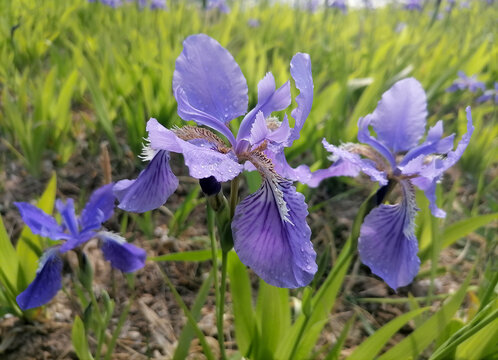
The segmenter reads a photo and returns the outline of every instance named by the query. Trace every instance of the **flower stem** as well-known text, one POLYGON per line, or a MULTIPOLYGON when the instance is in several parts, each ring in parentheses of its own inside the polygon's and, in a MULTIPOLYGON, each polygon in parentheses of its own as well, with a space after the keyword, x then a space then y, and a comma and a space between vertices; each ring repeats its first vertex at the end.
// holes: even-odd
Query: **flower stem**
POLYGON ((217 322, 218 326, 218 340, 220 344, 221 356, 222 360, 227 358, 225 350, 224 341, 224 318, 223 320, 224 314, 225 296, 227 273, 227 259, 228 251, 222 251, 222 268, 220 289, 219 296, 219 305, 217 322))
POLYGON ((240 179, 240 175, 236 177, 231 181, 230 202, 230 219, 232 219, 234 215, 236 206, 238 201, 238 191, 240 179))

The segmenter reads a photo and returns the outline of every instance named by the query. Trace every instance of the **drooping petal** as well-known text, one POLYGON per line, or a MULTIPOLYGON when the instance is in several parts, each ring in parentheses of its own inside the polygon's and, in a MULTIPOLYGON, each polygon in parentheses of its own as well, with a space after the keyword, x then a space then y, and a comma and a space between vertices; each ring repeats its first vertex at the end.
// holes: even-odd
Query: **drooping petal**
POLYGON ((409 78, 398 81, 387 91, 383 95, 372 115, 372 125, 377 135, 378 140, 388 147, 394 153, 396 153, 410 149, 417 145, 419 141, 425 133, 425 129, 427 113, 427 103, 425 91, 417 80, 413 78, 409 78))
POLYGON ((193 120, 202 125, 210 126, 217 130, 220 125, 224 126, 227 122, 246 113, 248 102, 248 91, 246 81, 238 65, 231 54, 215 40, 204 34, 198 34, 187 37, 183 43, 184 47, 182 52, 176 61, 176 65, 173 77, 173 88, 176 97, 178 87, 182 89, 190 106, 195 109, 210 116, 203 120, 197 119, 184 118, 185 113, 179 110, 179 115, 186 120, 193 120))
POLYGON ((111 183, 103 186, 94 191, 82 212, 79 220, 82 231, 93 230, 99 229, 102 223, 108 220, 112 216, 114 209, 115 197, 113 193, 113 188, 114 184, 111 183))
POLYGON ((156 119, 150 119, 147 125, 147 130, 149 134, 150 145, 153 149, 160 150, 165 150, 183 154, 185 163, 189 169, 190 175, 195 178, 200 179, 214 176, 218 181, 222 182, 230 180, 237 176, 242 171, 243 166, 238 163, 237 159, 231 152, 225 153, 218 151, 216 145, 206 140, 200 139, 191 142, 180 139, 175 133, 159 124, 156 119))
POLYGON ((15 202, 15 204, 19 210, 22 218, 33 234, 49 238, 53 240, 66 239, 70 237, 69 235, 64 233, 63 229, 52 216, 48 215, 40 209, 28 203, 22 202, 15 202))
POLYGON ((280 88, 276 89, 275 80, 273 74, 269 72, 265 76, 258 84, 258 102, 255 108, 254 108, 244 117, 238 130, 236 151, 241 151, 244 146, 248 146, 246 142, 250 136, 251 129, 258 113, 263 112, 263 118, 267 118, 273 112, 286 109, 291 103, 290 83, 288 81, 281 86, 280 88))
POLYGON ((127 242, 124 238, 114 233, 102 231, 97 234, 102 241, 102 249, 105 259, 110 262, 113 267, 125 273, 133 272, 144 267, 146 259, 146 252, 145 250, 127 242))
POLYGON ((62 287, 62 261, 57 248, 49 248, 39 260, 39 266, 35 278, 23 292, 18 295, 16 299, 17 303, 22 310, 26 310, 44 305, 50 301, 62 287))
POLYGON ((252 268, 254 272, 266 282, 277 287, 290 288, 302 287, 310 283, 317 270, 316 255, 310 240, 311 231, 306 221, 307 207, 302 194, 298 193, 292 183, 274 174, 268 176, 264 176, 261 189, 245 198, 236 208, 232 226, 234 242, 234 248, 240 259, 244 264, 252 268))
POLYGON ((414 220, 417 210, 414 195, 414 190, 408 181, 401 181, 403 196, 401 204, 389 205, 383 204, 372 210, 365 218, 360 231, 360 236, 358 240, 358 248, 361 261, 370 268, 372 272, 383 279, 389 286, 395 290, 400 287, 408 285, 417 274, 420 266, 420 261, 417 255, 418 249, 418 243, 414 233, 414 220))
POLYGON ((453 143, 455 135, 453 134, 449 136, 442 139, 443 129, 442 121, 438 121, 435 126, 430 128, 426 140, 422 144, 413 148, 405 155, 400 163, 400 167, 406 164, 411 160, 421 155, 440 154, 445 154, 450 151, 453 147, 453 143))
POLYGON ((56 207, 61 216, 63 221, 63 225, 68 229, 72 236, 78 236, 79 232, 78 222, 75 214, 74 203, 74 199, 67 199, 66 203, 59 199, 56 199, 56 207))
POLYGON ((436 190, 438 179, 435 179, 431 181, 422 177, 418 177, 411 179, 412 184, 413 184, 423 191, 425 195, 429 201, 429 208, 434 216, 440 218, 446 218, 446 212, 438 207, 436 201, 437 201, 436 196, 436 190))
POLYGON ((298 53, 291 59, 291 75, 295 82, 295 84, 300 93, 296 98, 296 102, 298 103, 298 107, 293 110, 290 115, 295 119, 295 124, 288 142, 287 146, 290 146, 294 140, 297 140, 300 136, 300 132, 311 110, 313 99, 313 87, 314 89, 311 67, 311 61, 309 55, 304 53, 298 53))
MULTIPOLYGON (((368 159, 363 159, 357 154, 349 151, 343 147, 337 147, 330 144, 324 139, 322 142, 326 150, 332 153, 334 157, 343 161, 341 166, 344 170, 353 174, 355 173, 350 167, 357 167, 361 171, 370 177, 372 181, 379 182, 380 185, 387 185, 387 180, 386 173, 377 169, 375 164, 372 160, 368 159), (352 166, 346 166, 346 162, 352 166)), ((342 176, 351 176, 346 173, 344 174, 339 174, 342 176)))
POLYGON ((113 192, 119 202, 118 207, 127 211, 140 213, 152 210, 157 208, 164 204, 169 197, 176 189, 178 185, 178 180, 171 170, 169 163, 169 155, 167 151, 158 151, 151 161, 135 180, 122 180, 115 184, 113 188, 113 192))

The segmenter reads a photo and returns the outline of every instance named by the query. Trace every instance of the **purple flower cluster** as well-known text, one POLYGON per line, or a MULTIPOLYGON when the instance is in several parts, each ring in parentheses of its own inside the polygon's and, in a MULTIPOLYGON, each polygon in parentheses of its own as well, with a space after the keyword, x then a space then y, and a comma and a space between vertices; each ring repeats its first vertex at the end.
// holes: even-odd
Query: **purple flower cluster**
POLYGON ((423 0, 407 0, 403 7, 404 7, 404 9, 412 11, 422 11, 423 7, 423 0))
POLYGON ((300 93, 296 99, 298 106, 291 113, 296 125, 291 128, 286 114, 281 122, 272 116, 273 112, 284 110, 291 104, 291 94, 289 82, 276 89, 274 76, 269 72, 258 84, 258 104, 247 113, 248 90, 245 78, 231 54, 215 40, 203 34, 189 36, 184 42, 183 51, 177 59, 173 79, 173 92, 178 104, 178 114, 183 120, 195 122, 202 127, 186 126, 180 128, 166 129, 155 119, 150 119, 147 125, 149 145, 144 154, 150 162, 136 180, 122 180, 115 185, 114 192, 120 203, 118 207, 131 212, 144 212, 161 206, 176 189, 179 184, 169 165, 170 152, 182 154, 191 176, 197 179, 214 178, 218 183, 232 180, 244 170, 258 170, 262 177, 262 184, 259 190, 248 196, 237 205, 232 223, 234 248, 242 262, 253 269, 263 280, 272 285, 289 288, 301 287, 309 283, 317 270, 316 255, 310 240, 311 232, 306 220, 308 212, 304 198, 284 176, 287 165, 283 151, 297 139, 311 108, 313 89, 310 58, 307 54, 297 53, 291 61, 291 74, 300 93), (230 121, 244 115, 237 134, 233 133, 229 127, 230 121))
POLYGON ((453 92, 457 91, 468 90, 473 93, 480 89, 484 91, 485 89, 485 84, 482 82, 477 80, 477 75, 473 75, 469 77, 462 71, 458 71, 458 77, 449 88, 446 89, 447 92, 453 92))
POLYGON ((223 13, 229 13, 230 11, 230 9, 226 2, 226 0, 208 0, 207 3, 207 7, 206 5, 207 10, 217 10, 223 13))
MULTIPOLYGON (((151 10, 161 9, 163 10, 167 8, 166 0, 136 0, 139 7, 142 9, 148 6, 151 10)), ((123 0, 98 0, 101 3, 107 6, 109 6, 113 8, 116 8, 122 5, 123 5, 123 0)), ((135 0, 126 0, 126 2, 135 2, 135 0)), ((87 0, 90 2, 96 2, 97 0, 87 0)))
POLYGON ((420 143, 425 132, 427 112, 427 102, 425 92, 417 80, 410 78, 396 82, 383 96, 374 112, 359 120, 358 144, 347 143, 337 147, 329 144, 324 140, 324 147, 332 153, 335 160, 334 166, 343 170, 343 176, 356 176, 361 171, 383 186, 394 183, 401 185, 402 202, 392 205, 382 204, 371 211, 366 217, 362 225, 358 242, 359 253, 363 263, 370 267, 373 273, 383 278, 390 287, 394 289, 409 284, 418 272, 420 261, 417 256, 418 244, 414 232, 414 219, 417 211, 414 187, 421 189, 429 200, 431 213, 437 217, 445 217, 445 212, 436 206, 436 184, 442 177, 444 172, 459 160, 467 146, 474 129, 469 106, 467 110, 467 132, 453 150, 454 134, 443 138, 443 126, 441 120, 430 128, 424 141, 420 143), (370 127, 374 130, 377 136, 371 136, 370 127))
POLYGON ((347 8, 346 1, 344 0, 328 0, 327 3, 327 7, 337 9, 345 13, 347 12, 347 8))
POLYGON ((124 238, 116 234, 101 230, 103 222, 107 221, 113 214, 115 199, 112 190, 114 184, 108 184, 96 190, 91 196, 80 216, 76 218, 73 199, 68 199, 65 203, 60 200, 56 200, 56 207, 62 219, 61 225, 51 216, 31 204, 22 202, 15 203, 21 214, 23 220, 33 233, 54 240, 62 240, 63 244, 54 246, 45 251, 39 262, 39 266, 35 278, 27 288, 17 296, 17 302, 21 309, 25 310, 43 305, 52 299, 62 286, 62 254, 79 246, 91 239, 96 237, 101 240, 103 253, 106 260, 110 261, 112 266, 124 272, 133 272, 143 267, 146 259, 146 254, 144 250, 126 242, 124 238))

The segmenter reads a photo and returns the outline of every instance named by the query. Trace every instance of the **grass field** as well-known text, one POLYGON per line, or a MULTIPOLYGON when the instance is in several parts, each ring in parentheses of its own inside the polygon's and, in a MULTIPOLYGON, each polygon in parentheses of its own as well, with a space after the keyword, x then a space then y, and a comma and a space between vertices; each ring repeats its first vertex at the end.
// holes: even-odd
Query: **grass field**
MULTIPOLYGON (((52 243, 24 229, 13 201, 35 202, 45 192, 39 205, 51 214, 55 197, 74 197, 79 210, 93 189, 106 182, 135 177, 145 166, 138 158, 144 142, 146 121, 152 117, 168 128, 183 125, 171 87, 175 63, 187 36, 205 32, 231 52, 245 76, 249 91, 249 108, 256 106, 258 83, 269 70, 274 74, 278 87, 290 78, 289 62, 297 51, 310 54, 314 86, 313 107, 297 141, 285 153, 293 166, 305 163, 314 170, 330 166, 329 153, 322 147, 322 138, 333 144, 356 142, 358 119, 374 110, 383 93, 401 78, 415 77, 427 92, 429 127, 442 118, 446 134, 455 133, 458 140, 466 131, 465 107, 471 106, 475 131, 462 159, 444 177, 437 190, 439 207, 447 212, 446 220, 432 217, 423 193, 417 193, 418 211, 415 233, 418 239, 422 269, 413 284, 395 293, 350 254, 348 238, 361 203, 375 187, 363 177, 327 179, 316 189, 296 185, 308 201, 313 244, 318 254, 318 273, 309 287, 294 290, 278 289, 261 282, 241 264, 233 251, 229 253, 225 335, 227 357, 259 359, 373 359, 383 350, 382 359, 498 359, 497 283, 498 279, 498 106, 494 99, 478 102, 483 90, 446 92, 462 71, 493 89, 498 79, 497 1, 451 2, 426 0, 422 11, 410 11, 395 3, 377 9, 357 8, 344 13, 336 9, 319 7, 315 12, 288 4, 229 2, 231 12, 206 11, 195 1, 170 0, 166 10, 149 10, 130 1, 116 8, 84 0, 0 1, 0 215, 0 325, 0 358, 27 358, 40 349, 40 343, 28 343, 31 352, 22 353, 19 332, 35 323, 50 345, 59 333, 54 324, 70 324, 62 347, 49 345, 43 358, 183 358, 190 351, 195 356, 218 357, 215 320, 198 327, 184 319, 182 303, 171 291, 175 286, 183 297, 193 320, 213 318, 219 294, 211 289, 211 254, 205 202, 196 181, 183 181, 188 174, 178 159, 172 163, 183 184, 164 209, 139 215, 117 211, 110 227, 146 249, 150 260, 136 277, 116 275, 100 260, 93 260, 97 296, 65 278, 64 291, 42 310, 21 311, 14 299, 33 278, 41 251, 52 243), (164 315, 142 311, 145 293, 156 299, 165 298, 166 321, 156 320, 164 315), (157 277, 162 290, 151 290, 149 273, 157 277), (144 332, 134 344, 130 331, 144 332), (172 289, 165 285, 163 276, 172 277, 172 289), (61 307, 70 313, 60 320, 61 307), (112 301, 105 290, 117 296, 112 301)), ((243 178, 243 192, 257 190, 260 179, 252 173, 243 178)), ((299 91, 292 85, 293 100, 299 91)), ((67 268, 76 268, 69 258, 67 268)), ((241 119, 232 122, 237 129, 241 119)))

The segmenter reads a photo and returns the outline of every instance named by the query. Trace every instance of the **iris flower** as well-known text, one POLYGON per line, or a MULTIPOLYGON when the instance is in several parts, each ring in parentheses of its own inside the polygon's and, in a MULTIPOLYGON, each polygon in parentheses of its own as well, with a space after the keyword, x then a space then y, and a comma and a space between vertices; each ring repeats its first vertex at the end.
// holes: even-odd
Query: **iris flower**
POLYGON ((230 12, 230 9, 226 2, 226 0, 208 0, 206 8, 208 10, 218 10, 221 12, 226 14, 230 12))
POLYGON ((488 89, 484 91, 484 94, 479 97, 478 97, 476 101, 480 103, 485 102, 491 99, 493 99, 495 104, 498 104, 498 82, 495 82, 494 85, 494 89, 488 89))
POLYGON ((38 307, 44 305, 53 298, 62 286, 62 254, 79 246, 92 238, 97 237, 102 241, 102 249, 105 259, 111 262, 112 266, 124 272, 133 272, 143 267, 146 259, 146 254, 144 250, 126 242, 121 236, 107 231, 99 231, 102 227, 102 223, 108 220, 113 213, 115 199, 112 190, 113 184, 108 184, 94 191, 79 217, 75 216, 74 201, 70 198, 65 203, 58 199, 55 204, 62 220, 60 225, 54 218, 31 204, 22 202, 15 203, 19 210, 24 221, 34 234, 49 238, 53 240, 64 240, 62 244, 47 249, 40 259, 38 268, 35 278, 23 292, 17 296, 17 302, 22 310, 38 307))
POLYGON ((485 84, 482 82, 477 80, 477 75, 473 75, 469 77, 462 71, 458 71, 458 77, 453 83, 446 91, 449 92, 454 92, 460 90, 468 90, 473 93, 480 89, 484 91, 485 89, 485 84))
POLYGON ((467 132, 453 150, 454 134, 444 138, 442 120, 430 128, 424 141, 419 143, 425 133, 427 110, 426 95, 420 83, 411 77, 397 82, 385 93, 374 112, 359 120, 358 144, 348 143, 338 147, 329 144, 324 140, 324 147, 332 153, 336 167, 344 169, 343 176, 357 176, 360 171, 366 174, 374 181, 384 186, 389 182, 400 185, 402 197, 401 202, 393 205, 382 204, 372 210, 365 218, 361 227, 358 247, 361 260, 393 289, 409 284, 418 272, 420 261, 417 255, 418 245, 414 232, 414 221, 417 210, 414 187, 423 190, 430 204, 430 209, 433 215, 440 218, 445 217, 445 212, 436 206, 436 184, 442 177, 444 172, 458 161, 469 143, 473 129, 470 107, 466 108, 467 118, 467 132), (376 138, 370 134, 370 126, 376 132, 376 138))
POLYGON ((414 10, 418 11, 422 11, 423 6, 422 1, 423 0, 407 0, 405 4, 404 5, 404 9, 412 11, 414 10))
POLYGON ((346 2, 345 0, 328 0, 327 2, 327 6, 331 8, 335 8, 340 10, 344 13, 348 12, 347 11, 347 7, 346 2))
POLYGON ((216 41, 204 34, 189 36, 184 42, 183 51, 177 59, 173 79, 173 92, 178 104, 178 115, 187 122, 191 120, 204 127, 186 126, 170 129, 164 127, 155 119, 149 119, 147 126, 149 146, 145 155, 151 161, 135 180, 122 180, 115 185, 114 192, 120 202, 119 207, 131 212, 145 212, 161 206, 176 189, 178 181, 169 166, 170 152, 182 154, 191 176, 197 179, 215 178, 219 182, 231 181, 244 170, 258 170, 262 177, 262 185, 256 192, 248 196, 237 205, 232 223, 234 248, 242 262, 252 268, 265 282, 279 287, 294 288, 306 285, 311 281, 317 269, 315 252, 310 241, 311 232, 306 220, 308 212, 304 197, 277 169, 282 167, 278 160, 271 157, 265 152, 271 148, 272 154, 281 153, 297 139, 310 110, 313 96, 313 86, 310 57, 306 54, 298 53, 291 60, 291 74, 301 94, 296 99, 298 106, 291 113, 296 125, 291 129, 286 115, 281 122, 270 114, 286 109, 291 103, 290 82, 276 89, 274 76, 269 72, 258 84, 258 104, 247 114, 248 94, 246 80, 231 54, 216 41), (244 115, 236 135, 229 128, 230 121, 244 115))

